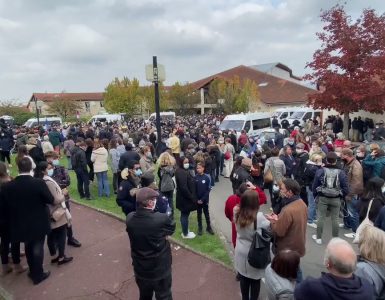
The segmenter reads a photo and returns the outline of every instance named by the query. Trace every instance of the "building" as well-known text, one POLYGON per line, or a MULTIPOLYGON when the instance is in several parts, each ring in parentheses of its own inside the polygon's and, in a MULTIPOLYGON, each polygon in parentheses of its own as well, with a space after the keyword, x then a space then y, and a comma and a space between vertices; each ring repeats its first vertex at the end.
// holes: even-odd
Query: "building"
POLYGON ((231 79, 238 75, 241 82, 247 79, 253 81, 257 84, 260 95, 260 101, 254 109, 258 111, 272 111, 279 107, 288 106, 297 106, 306 105, 307 101, 307 94, 316 92, 316 90, 302 85, 299 77, 293 75, 291 69, 280 63, 258 65, 249 67, 242 65, 236 67, 210 76, 191 83, 193 88, 200 91, 201 97, 201 103, 195 107, 199 108, 202 114, 216 107, 217 105, 208 103, 207 98, 210 85, 212 81, 219 78, 226 79, 231 79))
POLYGON ((31 112, 35 112, 38 108, 40 115, 46 115, 53 114, 48 111, 50 102, 51 103, 54 101, 75 101, 80 103, 80 109, 78 112, 80 116, 89 116, 106 113, 104 106, 103 93, 33 93, 27 105, 27 107, 31 112))

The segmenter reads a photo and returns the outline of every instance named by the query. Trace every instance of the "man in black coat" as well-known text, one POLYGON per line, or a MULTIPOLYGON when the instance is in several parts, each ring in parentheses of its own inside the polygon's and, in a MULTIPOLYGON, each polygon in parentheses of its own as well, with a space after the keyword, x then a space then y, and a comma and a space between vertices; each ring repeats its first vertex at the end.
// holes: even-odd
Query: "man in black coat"
POLYGON ((252 160, 248 158, 243 158, 242 160, 241 167, 240 167, 236 170, 234 175, 235 181, 234 187, 236 191, 239 188, 242 183, 253 182, 253 178, 251 176, 250 172, 252 165, 252 160))
POLYGON ((136 280, 140 293, 140 299, 153 299, 154 292, 156 299, 172 299, 171 285, 172 283, 172 274, 171 270, 172 258, 170 244, 167 237, 173 234, 175 230, 175 222, 165 214, 153 211, 156 206, 156 201, 159 193, 152 189, 146 187, 139 190, 136 195, 137 207, 137 211, 129 214, 126 220, 127 230, 130 241, 132 262, 136 280))
POLYGON ((23 158, 18 162, 19 175, 12 181, 3 185, 0 202, 1 203, 2 219, 5 218, 5 222, 9 224, 10 228, 12 242, 21 242, 25 243, 25 252, 30 271, 29 276, 35 285, 49 277, 50 272, 43 272, 44 246, 45 237, 50 231, 50 216, 47 204, 53 204, 54 199, 47 186, 43 180, 31 177, 32 163, 29 158, 23 158))
POLYGON ((82 198, 86 197, 87 200, 91 200, 89 188, 89 174, 87 168, 87 160, 85 150, 86 152, 87 146, 84 141, 79 141, 73 149, 71 156, 71 161, 72 167, 75 172, 77 179, 77 188, 81 199, 82 198))
POLYGON ((133 150, 133 146, 130 143, 126 145, 126 152, 124 153, 120 156, 119 165, 119 170, 122 170, 129 167, 130 164, 134 161, 140 161, 140 156, 137 152, 133 150))

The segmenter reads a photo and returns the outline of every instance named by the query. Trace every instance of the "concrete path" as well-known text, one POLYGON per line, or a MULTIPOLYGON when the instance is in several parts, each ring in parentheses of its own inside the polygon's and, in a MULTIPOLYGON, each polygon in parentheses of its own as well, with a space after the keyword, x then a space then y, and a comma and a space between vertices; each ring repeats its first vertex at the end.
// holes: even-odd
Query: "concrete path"
MULTIPOLYGON (((50 257, 47 251, 45 257, 45 269, 51 271, 51 277, 39 285, 35 287, 25 273, 20 275, 10 274, 0 280, 0 287, 7 292, 12 299, 23 300, 50 300, 73 299, 91 300, 98 299, 108 300, 117 299, 138 299, 138 292, 131 264, 129 241, 124 224, 120 221, 89 208, 74 204, 72 208, 75 235, 83 244, 81 248, 67 247, 67 256, 74 256, 74 261, 68 265, 60 266, 50 264, 50 257)), ((173 253, 173 296, 175 300, 192 299, 240 299, 239 286, 235 279, 235 274, 221 265, 176 245, 172 245, 173 253)), ((26 264, 25 257, 21 262, 26 264)))

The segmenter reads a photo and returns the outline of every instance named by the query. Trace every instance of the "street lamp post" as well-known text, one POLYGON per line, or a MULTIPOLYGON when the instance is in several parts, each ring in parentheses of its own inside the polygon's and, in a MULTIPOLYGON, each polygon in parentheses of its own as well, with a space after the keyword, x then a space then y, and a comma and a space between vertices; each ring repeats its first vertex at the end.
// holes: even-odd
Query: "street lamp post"
POLYGON ((37 99, 35 96, 35 101, 36 115, 38 126, 40 125, 39 118, 39 109, 37 103, 37 99))

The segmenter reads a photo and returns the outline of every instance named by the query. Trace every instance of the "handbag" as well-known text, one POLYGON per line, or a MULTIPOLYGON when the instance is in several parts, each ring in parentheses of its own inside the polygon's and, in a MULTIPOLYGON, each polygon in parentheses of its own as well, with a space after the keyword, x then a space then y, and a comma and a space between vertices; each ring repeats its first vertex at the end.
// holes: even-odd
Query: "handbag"
POLYGON ((231 157, 231 152, 230 151, 226 151, 224 155, 224 159, 227 160, 229 160, 231 157))
POLYGON ((61 206, 59 207, 52 212, 51 217, 53 220, 53 221, 57 222, 58 221, 66 214, 66 210, 62 207, 61 206))
POLYGON ((270 168, 270 166, 264 174, 264 183, 267 183, 268 184, 273 182, 274 178, 273 179, 273 174, 270 168))
POLYGON ((371 199, 368 208, 367 213, 365 218, 362 222, 358 227, 356 231, 355 237, 353 241, 354 244, 358 244, 359 240, 359 236, 361 231, 367 226, 373 226, 373 222, 369 220, 369 215, 373 201, 375 199, 371 199))
POLYGON ((267 230, 263 228, 261 230, 261 234, 257 232, 256 220, 254 223, 254 227, 255 231, 251 245, 248 254, 248 262, 252 267, 260 269, 264 269, 271 261, 270 245, 271 241, 271 237, 267 230))

